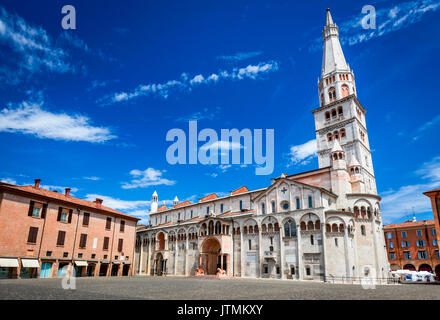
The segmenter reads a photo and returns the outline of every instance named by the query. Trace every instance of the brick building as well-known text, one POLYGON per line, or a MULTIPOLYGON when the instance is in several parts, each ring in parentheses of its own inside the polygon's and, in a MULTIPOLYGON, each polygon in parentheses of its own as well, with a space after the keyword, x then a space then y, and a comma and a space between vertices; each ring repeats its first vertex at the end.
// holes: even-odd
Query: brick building
POLYGON ((385 239, 386 243, 389 262, 392 270, 406 269, 411 270, 435 272, 438 275, 440 275, 440 260, 437 236, 438 232, 436 230, 434 220, 424 220, 422 221, 407 221, 403 223, 391 224, 384 226, 385 239))
POLYGON ((434 220, 435 225, 437 232, 437 237, 439 237, 440 233, 440 187, 435 189, 424 192, 424 196, 425 195, 430 198, 434 220))
POLYGON ((64 194, 56 191, 52 191, 40 188, 40 180, 36 179, 34 185, 21 186, 0 182, 0 278, 35 277, 61 277, 73 266, 76 272, 76 276, 107 276, 128 275, 132 274, 132 265, 135 243, 135 234, 136 224, 139 219, 102 205, 102 200, 89 201, 70 196, 70 188, 66 188, 64 194))

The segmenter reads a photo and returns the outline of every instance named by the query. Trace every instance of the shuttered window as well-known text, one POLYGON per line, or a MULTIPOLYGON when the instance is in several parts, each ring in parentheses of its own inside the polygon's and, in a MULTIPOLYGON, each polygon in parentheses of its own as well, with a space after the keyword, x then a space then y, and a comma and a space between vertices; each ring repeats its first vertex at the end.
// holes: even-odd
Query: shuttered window
POLYGON ((123 248, 123 239, 119 239, 118 244, 118 251, 121 252, 123 248))
POLYGON ((28 243, 36 243, 37 239, 38 232, 38 228, 36 227, 30 227, 28 237, 28 243))
POLYGON ((103 248, 103 250, 108 250, 109 244, 109 237, 104 237, 103 248))
POLYGON ((111 220, 112 220, 109 216, 106 221, 106 229, 110 229, 111 227, 111 220))
POLYGON ((83 221, 83 226, 87 226, 89 225, 90 213, 86 212, 84 212, 83 221))
POLYGON ((59 231, 58 233, 57 244, 58 246, 62 246, 64 245, 66 232, 64 231, 59 231))
POLYGON ((81 234, 80 238, 80 242, 79 247, 81 248, 85 248, 86 246, 87 238, 87 234, 81 234))
POLYGON ((124 232, 125 228, 125 221, 122 220, 120 223, 120 232, 124 232))

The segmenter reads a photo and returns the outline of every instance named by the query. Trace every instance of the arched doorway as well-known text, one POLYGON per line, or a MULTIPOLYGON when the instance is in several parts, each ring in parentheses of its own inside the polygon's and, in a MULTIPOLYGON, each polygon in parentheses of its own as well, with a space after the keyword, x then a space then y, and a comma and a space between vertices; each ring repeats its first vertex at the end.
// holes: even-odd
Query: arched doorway
POLYGON ((406 270, 417 271, 414 265, 410 264, 407 264, 403 266, 403 269, 406 270))
POLYGON ((436 276, 440 276, 440 264, 436 266, 435 267, 435 272, 436 276))
POLYGON ((214 238, 209 238, 204 241, 200 255, 201 253, 202 262, 202 266, 205 270, 206 274, 211 275, 215 275, 217 272, 217 268, 221 268, 221 255, 219 255, 221 248, 220 244, 218 240, 214 238))
POLYGON ((165 248, 165 236, 163 232, 159 233, 157 238, 158 238, 159 245, 158 250, 164 250, 165 248))
POLYGON ((164 268, 165 266, 163 257, 161 253, 158 253, 156 257, 156 267, 155 274, 160 275, 165 271, 164 268))
POLYGON ((426 264, 422 264, 419 266, 419 270, 417 271, 427 271, 432 273, 432 267, 430 265, 426 264))

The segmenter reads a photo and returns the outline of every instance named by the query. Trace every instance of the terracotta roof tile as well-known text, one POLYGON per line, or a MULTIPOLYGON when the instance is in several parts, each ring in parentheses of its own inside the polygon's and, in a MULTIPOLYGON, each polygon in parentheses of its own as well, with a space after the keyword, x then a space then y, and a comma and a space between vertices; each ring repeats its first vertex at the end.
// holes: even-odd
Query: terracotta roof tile
POLYGON ((440 188, 435 188, 437 189, 430 190, 423 193, 424 194, 426 195, 428 193, 435 192, 439 192, 440 190, 440 188))
POLYGON ((102 205, 99 206, 96 202, 90 201, 83 199, 78 198, 71 196, 67 196, 62 193, 41 188, 38 189, 31 185, 20 186, 6 183, 0 182, 0 186, 6 189, 10 189, 30 193, 48 198, 69 202, 73 204, 79 205, 91 208, 109 212, 114 214, 119 215, 135 220, 139 220, 141 219, 132 216, 113 209, 102 205))
POLYGON ((229 212, 228 212, 218 215, 218 217, 227 217, 234 216, 242 214, 253 213, 253 211, 251 210, 245 210, 245 211, 229 212))
POLYGON ((199 199, 199 202, 208 201, 208 200, 217 199, 218 197, 215 193, 211 193, 213 194, 210 194, 204 197, 199 199))
POLYGON ((191 203, 191 202, 187 200, 185 201, 180 203, 174 206, 174 208, 177 208, 182 207, 188 205, 192 204, 191 203))
POLYGON ((384 226, 384 230, 385 229, 404 228, 421 226, 428 225, 426 226, 433 225, 434 225, 434 220, 423 220, 421 221, 410 221, 401 223, 389 224, 384 226))
POLYGON ((168 209, 169 208, 165 205, 163 205, 157 209, 157 212, 160 212, 168 209))
POLYGON ((247 192, 249 191, 247 187, 245 186, 243 186, 231 192, 231 195, 234 195, 242 193, 247 192))

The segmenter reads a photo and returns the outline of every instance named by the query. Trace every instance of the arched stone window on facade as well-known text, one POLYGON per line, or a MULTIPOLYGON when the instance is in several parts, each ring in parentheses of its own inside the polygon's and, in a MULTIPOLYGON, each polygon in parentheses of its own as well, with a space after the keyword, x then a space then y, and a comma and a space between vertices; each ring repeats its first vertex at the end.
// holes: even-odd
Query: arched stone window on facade
POLYGON ((253 226, 249 226, 249 233, 252 234, 253 232, 253 226))
POLYGON ((332 87, 328 90, 329 100, 331 102, 333 101, 336 100, 336 91, 334 87, 332 87))
POLYGON ((326 226, 326 232, 331 232, 331 228, 330 224, 327 223, 326 226))
POLYGON ((306 224, 303 220, 300 224, 300 227, 302 231, 305 231, 306 229, 306 224))
POLYGON ((356 218, 359 218, 360 216, 359 209, 356 205, 354 208, 354 213, 356 218))
POLYGON ((271 202, 272 208, 272 213, 275 213, 276 211, 276 205, 275 201, 273 201, 271 202))
POLYGON ((345 84, 344 83, 341 87, 341 97, 343 98, 349 95, 349 89, 347 85, 345 84))
POLYGON ((326 121, 330 120, 330 112, 326 111, 328 112, 325 112, 325 120, 328 120, 326 121))
POLYGON ((280 224, 276 223, 274 225, 275 232, 276 230, 278 233, 279 229, 279 225, 280 224))
POLYGON ((334 139, 335 140, 339 139, 339 132, 338 131, 334 131, 333 135, 334 139))
POLYGON ((334 223, 333 225, 332 223, 332 230, 330 231, 334 232, 338 232, 338 225, 334 223))
POLYGON ((309 208, 313 208, 313 200, 312 196, 308 196, 308 204, 309 208))
POLYGON ((296 208, 297 210, 301 209, 300 200, 297 196, 296 201, 296 208))
POLYGON ((263 224, 262 227, 262 232, 265 233, 267 231, 266 224, 263 224))
POLYGON ((339 106, 338 109, 338 115, 341 116, 343 115, 343 110, 342 106, 339 106))
POLYGON ((329 142, 332 141, 332 134, 330 133, 327 134, 327 139, 329 142))
POLYGON ((289 220, 284 223, 284 229, 285 237, 295 237, 296 235, 296 225, 295 221, 291 220, 289 220))
POLYGON ((361 234, 365 236, 366 234, 365 227, 363 224, 361 227, 361 234))
POLYGON ((332 119, 333 117, 334 119, 337 115, 336 109, 332 109, 331 112, 332 119))
POLYGON ((315 223, 315 228, 316 230, 320 230, 321 227, 320 220, 317 220, 315 223))
POLYGON ((341 224, 339 226, 339 232, 342 232, 340 233, 344 232, 344 226, 345 225, 341 224))
POLYGON ((208 234, 211 235, 214 233, 214 225, 213 221, 210 221, 208 225, 208 234))
POLYGON ((244 226, 243 231, 244 234, 247 234, 248 233, 248 229, 247 226, 244 226))
POLYGON ((343 127, 340 131, 340 135, 341 139, 346 137, 346 131, 343 127))
POLYGON ((314 230, 314 225, 312 221, 309 221, 307 224, 307 230, 314 230))
POLYGON ((268 232, 273 232, 273 226, 270 222, 268 225, 268 232))
POLYGON ((361 215, 362 219, 365 219, 366 217, 366 209, 363 205, 361 208, 361 215))

